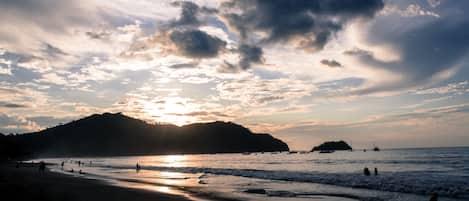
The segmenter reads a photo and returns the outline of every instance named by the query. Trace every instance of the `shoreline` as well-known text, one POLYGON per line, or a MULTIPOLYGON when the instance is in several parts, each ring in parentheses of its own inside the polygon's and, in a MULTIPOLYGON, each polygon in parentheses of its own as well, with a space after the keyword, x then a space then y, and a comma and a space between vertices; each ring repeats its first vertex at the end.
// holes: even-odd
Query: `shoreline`
POLYGON ((61 200, 80 201, 99 201, 106 200, 123 201, 127 200, 140 201, 152 201, 156 200, 179 201, 189 201, 191 200, 183 196, 162 193, 143 189, 127 188, 111 185, 102 181, 85 178, 77 177, 50 171, 46 167, 46 172, 40 172, 37 164, 24 164, 17 169, 15 162, 0 162, 0 187, 3 191, 2 196, 12 198, 12 200, 63 201, 61 200))

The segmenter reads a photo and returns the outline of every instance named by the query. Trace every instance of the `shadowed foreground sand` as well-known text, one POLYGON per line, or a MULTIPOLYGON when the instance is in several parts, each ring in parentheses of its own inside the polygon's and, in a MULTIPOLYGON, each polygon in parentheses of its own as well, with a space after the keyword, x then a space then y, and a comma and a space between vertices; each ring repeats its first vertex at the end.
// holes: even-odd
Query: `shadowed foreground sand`
POLYGON ((189 200, 181 196, 165 194, 149 191, 134 189, 123 188, 115 186, 111 186, 102 182, 83 178, 79 178, 47 171, 41 174, 36 164, 33 168, 30 164, 15 169, 15 163, 0 163, 0 181, 1 197, 13 201, 19 200, 51 201, 102 201, 106 200, 121 201, 155 201, 159 200, 172 201, 185 201, 189 200))

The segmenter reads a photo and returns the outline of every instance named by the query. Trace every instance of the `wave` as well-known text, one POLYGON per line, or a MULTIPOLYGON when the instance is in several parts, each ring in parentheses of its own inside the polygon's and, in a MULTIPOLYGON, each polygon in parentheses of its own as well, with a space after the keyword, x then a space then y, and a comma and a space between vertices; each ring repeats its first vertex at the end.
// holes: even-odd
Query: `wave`
MULTIPOLYGON (((187 173, 199 173, 221 175, 239 176, 243 177, 272 180, 326 184, 347 187, 361 188, 392 192, 409 193, 423 195, 427 195, 433 192, 436 192, 443 196, 454 198, 462 198, 469 199, 469 176, 454 176, 417 171, 401 172, 382 172, 377 176, 365 176, 359 173, 333 173, 311 172, 275 171, 267 170, 245 169, 212 168, 182 167, 142 166, 142 169, 158 171, 163 171, 187 173)), ((133 169, 133 166, 103 166, 108 168, 125 169, 133 169)))

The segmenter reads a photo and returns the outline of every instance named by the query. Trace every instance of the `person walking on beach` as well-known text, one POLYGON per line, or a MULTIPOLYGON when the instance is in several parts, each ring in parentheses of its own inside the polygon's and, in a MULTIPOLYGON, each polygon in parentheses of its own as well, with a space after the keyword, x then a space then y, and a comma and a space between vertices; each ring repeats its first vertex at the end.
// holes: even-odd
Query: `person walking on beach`
POLYGON ((374 171, 374 175, 377 176, 378 174, 378 170, 375 166, 374 171))
POLYGON ((364 169, 364 175, 366 176, 370 176, 370 171, 366 166, 364 169))

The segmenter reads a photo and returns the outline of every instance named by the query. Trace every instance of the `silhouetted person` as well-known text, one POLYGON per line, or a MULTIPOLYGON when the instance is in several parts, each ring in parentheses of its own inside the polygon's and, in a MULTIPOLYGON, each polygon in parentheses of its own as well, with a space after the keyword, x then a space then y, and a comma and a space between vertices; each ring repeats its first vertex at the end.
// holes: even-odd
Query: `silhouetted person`
POLYGON ((377 176, 378 174, 378 170, 375 166, 374 171, 374 175, 377 176))
POLYGON ((78 165, 81 166, 81 161, 78 161, 78 165))
POLYGON ((39 164, 39 170, 42 174, 45 170, 45 164, 42 160, 39 164))
POLYGON ((61 163, 61 167, 63 170, 64 165, 64 161, 62 161, 61 163))
POLYGON ((438 201, 438 193, 434 192, 434 194, 433 192, 429 201, 438 201))
POLYGON ((370 176, 370 171, 366 166, 364 169, 364 175, 366 176, 370 176))
POLYGON ((139 172, 141 168, 139 164, 137 162, 136 167, 136 171, 139 172))
POLYGON ((79 174, 83 174, 82 170, 80 168, 79 173, 79 174))
POLYGON ((74 171, 73 167, 70 172, 73 173, 74 171))

